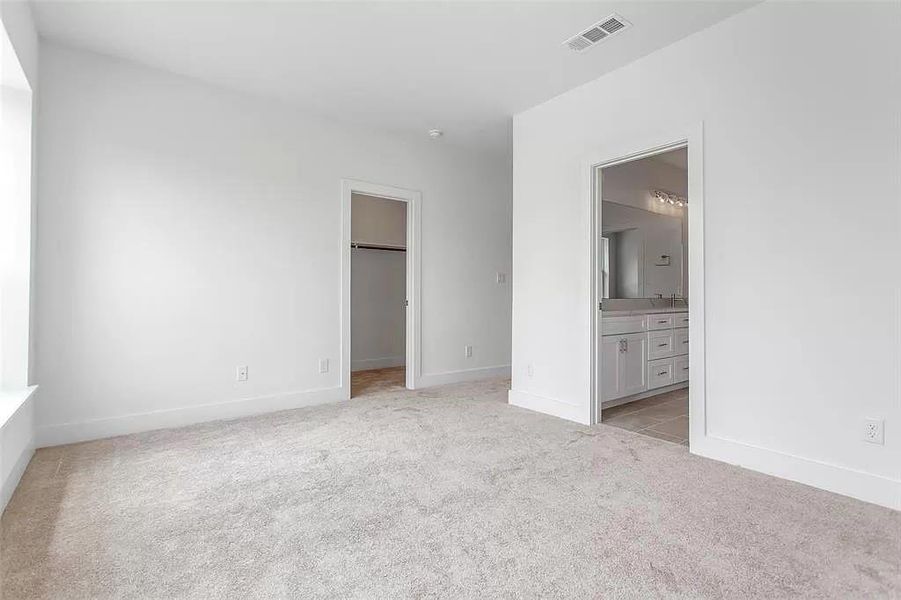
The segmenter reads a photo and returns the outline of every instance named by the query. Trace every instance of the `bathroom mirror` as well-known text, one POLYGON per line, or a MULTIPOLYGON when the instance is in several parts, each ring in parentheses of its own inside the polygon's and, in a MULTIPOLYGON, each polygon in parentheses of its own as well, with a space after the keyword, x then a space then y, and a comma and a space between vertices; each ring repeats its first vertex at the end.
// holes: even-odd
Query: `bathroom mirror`
POLYGON ((605 200, 602 203, 601 222, 601 276, 602 298, 610 299, 671 297, 674 293, 677 297, 684 297, 685 285, 683 267, 683 219, 605 200))

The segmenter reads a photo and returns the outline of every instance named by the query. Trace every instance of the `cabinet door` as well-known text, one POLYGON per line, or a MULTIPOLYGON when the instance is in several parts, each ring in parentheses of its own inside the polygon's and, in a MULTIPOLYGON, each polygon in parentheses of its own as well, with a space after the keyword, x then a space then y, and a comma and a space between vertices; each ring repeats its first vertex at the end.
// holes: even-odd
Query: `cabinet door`
POLYGON ((647 389, 647 363, 648 357, 647 336, 643 334, 631 334, 622 337, 626 338, 625 351, 621 353, 619 369, 620 388, 623 396, 641 393, 647 389))
POLYGON ((622 397, 620 378, 621 350, 624 346, 620 343, 626 336, 602 336, 601 361, 601 374, 602 396, 603 401, 611 400, 622 397))

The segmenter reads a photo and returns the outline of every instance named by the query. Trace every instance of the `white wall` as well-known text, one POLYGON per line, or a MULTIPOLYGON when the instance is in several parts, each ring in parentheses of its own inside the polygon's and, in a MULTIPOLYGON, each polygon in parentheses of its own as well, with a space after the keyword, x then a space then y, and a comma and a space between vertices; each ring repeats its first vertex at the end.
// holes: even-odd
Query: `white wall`
MULTIPOLYGON (((406 256, 404 252, 358 248, 351 251, 351 282, 351 354, 353 371, 405 365, 406 310, 404 306, 406 295, 406 256)), ((385 246, 406 247, 406 202, 356 194, 352 194, 351 238, 356 242, 385 246)))
POLYGON ((47 444, 340 399, 340 353, 341 178, 352 178, 422 191, 422 375, 508 366, 510 346, 510 288, 495 283, 495 271, 511 268, 510 175, 508 158, 462 151, 432 140, 392 138, 305 117, 288 106, 238 94, 130 63, 53 45, 43 45, 39 118, 38 370, 42 387, 37 419, 41 444, 47 444), (235 366, 249 365, 249 381, 235 383, 235 366), (478 349, 473 359, 464 359, 462 349, 468 342, 478 349), (318 373, 319 358, 330 358, 330 372, 318 373))
POLYGON ((352 253, 351 351, 353 371, 405 365, 405 331, 406 323, 404 303, 406 292, 406 256, 401 252, 366 249, 354 249, 352 253))
POLYGON ((894 4, 810 3, 764 3, 514 118, 514 328, 512 401, 582 421, 589 419, 590 338, 589 207, 585 200, 584 161, 610 141, 625 143, 703 122, 706 272, 706 364, 707 436, 691 450, 894 507, 901 507, 901 272, 899 268, 901 129, 901 72, 898 68, 901 6, 894 4), (861 439, 864 417, 885 418, 885 446, 864 443, 861 439), (842 31, 841 40, 822 32, 842 31))
POLYGON ((32 324, 31 251, 35 238, 33 229, 32 146, 33 126, 30 111, 38 90, 38 40, 28 2, 0 2, 0 14, 2 45, 2 114, 0 118, 0 139, 2 143, 3 181, 0 193, 0 237, 2 245, 2 292, 0 296, 0 376, 4 390, 0 390, 0 513, 4 509, 34 452, 35 442, 33 390, 23 389, 29 382, 29 352, 34 340, 29 340, 29 328, 32 324))

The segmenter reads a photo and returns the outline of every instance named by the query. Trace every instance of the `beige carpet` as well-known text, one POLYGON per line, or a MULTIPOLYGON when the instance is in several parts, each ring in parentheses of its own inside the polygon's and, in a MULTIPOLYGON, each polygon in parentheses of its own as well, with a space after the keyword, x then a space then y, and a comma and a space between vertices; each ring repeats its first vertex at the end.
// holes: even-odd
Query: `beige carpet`
POLYGON ((656 598, 896 598, 901 582, 901 517, 899 513, 690 455, 687 448, 604 425, 588 428, 506 405, 506 382, 489 382, 410 392, 384 392, 340 404, 38 451, 2 519, 2 598, 422 598, 559 597, 656 598))

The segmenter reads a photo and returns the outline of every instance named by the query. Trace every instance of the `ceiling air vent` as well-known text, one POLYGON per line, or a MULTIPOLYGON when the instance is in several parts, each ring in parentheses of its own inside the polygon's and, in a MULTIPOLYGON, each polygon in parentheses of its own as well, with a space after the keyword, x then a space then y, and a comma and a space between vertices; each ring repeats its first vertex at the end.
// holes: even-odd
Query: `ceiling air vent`
POLYGON ((631 24, 618 15, 613 14, 598 22, 586 30, 569 39, 564 42, 571 50, 578 52, 582 52, 613 35, 627 29, 631 24))

